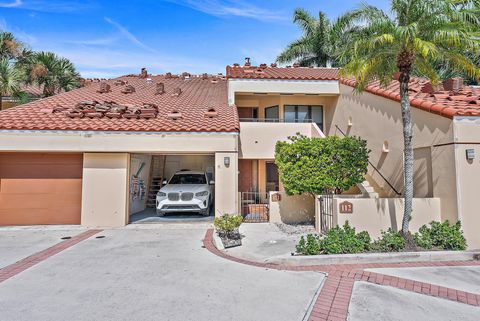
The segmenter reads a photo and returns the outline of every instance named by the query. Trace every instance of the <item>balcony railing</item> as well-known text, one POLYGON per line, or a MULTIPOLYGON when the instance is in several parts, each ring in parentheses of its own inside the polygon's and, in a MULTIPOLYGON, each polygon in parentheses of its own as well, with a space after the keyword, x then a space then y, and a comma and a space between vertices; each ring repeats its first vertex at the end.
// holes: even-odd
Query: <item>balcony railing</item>
POLYGON ((240 122, 246 122, 265 123, 314 123, 313 119, 295 120, 290 120, 275 118, 239 118, 240 122))

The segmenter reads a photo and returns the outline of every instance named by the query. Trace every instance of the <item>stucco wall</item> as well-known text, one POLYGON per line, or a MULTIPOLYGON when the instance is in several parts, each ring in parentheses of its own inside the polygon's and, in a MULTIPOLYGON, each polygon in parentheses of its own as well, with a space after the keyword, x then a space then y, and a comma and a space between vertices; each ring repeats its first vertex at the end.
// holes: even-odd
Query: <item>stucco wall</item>
POLYGON ((166 155, 165 179, 170 179, 173 175, 176 172, 183 169, 187 169, 195 171, 202 171, 206 172, 209 170, 213 170, 215 165, 215 159, 214 155, 166 155))
POLYGON ((313 223, 315 219, 315 200, 309 195, 288 196, 285 192, 270 192, 269 203, 269 219, 271 223, 283 223, 287 224, 306 223, 313 223), (272 194, 280 194, 280 201, 276 202, 272 202, 272 194))
MULTIPOLYGON (((335 109, 326 115, 326 121, 331 123, 327 134, 342 136, 336 125, 349 136, 359 136, 367 140, 368 149, 371 149, 370 160, 399 192, 403 192, 403 141, 401 111, 400 103, 368 93, 355 94, 350 86, 341 85, 340 90, 341 94, 338 99, 335 109), (384 142, 388 142, 388 152, 384 151, 384 142)), ((414 181, 415 197, 439 197, 441 201, 441 209, 442 219, 456 220, 457 212, 455 170, 453 147, 447 144, 453 142, 453 125, 452 120, 412 107, 413 131, 413 144, 415 151, 415 162, 414 181)), ((373 168, 369 166, 369 175, 380 188, 379 192, 382 197, 396 197, 395 193, 373 168)))
MULTIPOLYGON (((378 238, 381 234, 381 230, 386 230, 390 227, 397 231, 401 229, 403 213, 403 199, 395 198, 335 198, 333 201, 334 215, 333 222, 342 225, 347 221, 359 231, 365 230, 369 232, 372 238, 378 238), (339 204, 345 201, 347 201, 353 204, 353 214, 343 214, 339 212, 339 204)), ((436 198, 415 198, 413 202, 412 220, 410 222, 410 230, 413 232, 417 231, 419 227, 432 221, 440 221, 440 199, 436 198)), ((318 229, 321 224, 316 224, 318 229)))
POLYGON ((456 172, 458 189, 457 194, 459 206, 459 216, 462 223, 462 227, 468 244, 469 249, 480 249, 480 211, 479 207, 480 193, 480 118, 459 117, 454 120, 455 128, 455 141, 458 143, 454 145, 456 172), (476 157, 472 160, 466 160, 466 149, 473 149, 476 157))
POLYGON ((82 195, 82 201, 81 224, 88 227, 112 227, 123 226, 127 223, 128 207, 128 197, 127 199, 128 190, 130 155, 127 153, 84 153, 83 168, 82 195))
POLYGON ((216 178, 215 181, 215 216, 220 216, 224 214, 238 214, 238 170, 238 153, 224 153, 220 152, 215 154, 215 174, 216 178), (229 158, 230 162, 229 166, 225 166, 225 158, 229 158))
POLYGON ((287 141, 289 136, 294 136, 298 133, 310 137, 320 137, 324 136, 322 132, 318 132, 318 127, 315 128, 313 124, 309 123, 266 123, 240 122, 240 142, 239 146, 240 154, 240 158, 247 159, 274 159, 275 151, 275 146, 278 141, 287 141))

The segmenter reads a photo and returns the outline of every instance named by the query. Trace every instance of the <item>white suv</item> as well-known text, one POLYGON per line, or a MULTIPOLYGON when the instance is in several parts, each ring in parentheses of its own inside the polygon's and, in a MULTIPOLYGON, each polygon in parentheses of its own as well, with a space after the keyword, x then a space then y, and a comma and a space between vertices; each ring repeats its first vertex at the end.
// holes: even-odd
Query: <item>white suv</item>
POLYGON ((156 211, 159 216, 163 216, 167 213, 172 212, 198 212, 204 216, 210 215, 210 210, 213 200, 213 181, 208 182, 208 177, 205 172, 193 171, 179 171, 174 174, 167 184, 158 191, 156 198, 156 211))

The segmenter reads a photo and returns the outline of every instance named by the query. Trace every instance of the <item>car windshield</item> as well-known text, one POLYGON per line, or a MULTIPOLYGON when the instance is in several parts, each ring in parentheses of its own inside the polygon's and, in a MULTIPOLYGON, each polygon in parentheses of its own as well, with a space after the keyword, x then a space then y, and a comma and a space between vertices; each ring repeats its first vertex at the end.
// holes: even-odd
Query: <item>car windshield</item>
POLYGON ((206 184, 206 179, 205 175, 201 174, 175 174, 171 179, 169 183, 170 184, 206 184))

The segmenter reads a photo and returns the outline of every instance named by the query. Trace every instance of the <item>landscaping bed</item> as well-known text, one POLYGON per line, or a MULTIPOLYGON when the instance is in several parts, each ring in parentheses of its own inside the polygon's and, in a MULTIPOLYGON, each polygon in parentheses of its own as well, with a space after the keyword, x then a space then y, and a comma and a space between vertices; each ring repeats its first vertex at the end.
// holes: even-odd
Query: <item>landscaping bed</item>
MULTIPOLYGON (((432 222, 428 225, 423 225, 417 233, 408 236, 412 240, 413 246, 408 247, 404 238, 400 233, 390 229, 381 232, 381 236, 373 242, 368 232, 364 231, 358 233, 346 222, 343 227, 338 226, 331 229, 324 235, 314 234, 308 234, 306 237, 302 236, 296 246, 296 252, 291 256, 320 256, 324 257, 336 255, 338 260, 339 257, 362 259, 367 259, 372 257, 398 259, 419 258, 440 260, 443 254, 458 251, 464 251, 466 248, 466 242, 459 222, 452 225, 447 221, 442 223, 438 222, 432 222)), ((464 252, 464 256, 458 255, 465 259, 473 259, 472 252, 464 252)))

